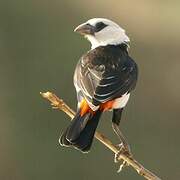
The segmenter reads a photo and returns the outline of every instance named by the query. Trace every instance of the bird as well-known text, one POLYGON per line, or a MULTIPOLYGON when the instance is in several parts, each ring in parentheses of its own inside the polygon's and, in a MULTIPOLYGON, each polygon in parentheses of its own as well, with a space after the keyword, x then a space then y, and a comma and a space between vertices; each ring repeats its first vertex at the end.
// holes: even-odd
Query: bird
MULTIPOLYGON (((103 18, 93 18, 77 26, 74 31, 85 37, 91 44, 91 49, 80 58, 75 69, 74 76, 74 84, 77 95, 77 111, 75 116, 66 129, 60 136, 59 142, 62 146, 73 147, 84 153, 89 152, 93 141, 95 132, 101 116, 104 111, 112 111, 112 128, 118 137, 120 142, 119 145, 120 149, 118 153, 122 153, 122 150, 130 154, 130 148, 125 137, 119 127, 123 110, 129 100, 130 94, 135 88, 138 76, 138 67, 135 61, 129 56, 130 40, 126 34, 125 30, 116 23, 111 20, 103 18)), ((116 160, 120 154, 116 153, 116 160)))

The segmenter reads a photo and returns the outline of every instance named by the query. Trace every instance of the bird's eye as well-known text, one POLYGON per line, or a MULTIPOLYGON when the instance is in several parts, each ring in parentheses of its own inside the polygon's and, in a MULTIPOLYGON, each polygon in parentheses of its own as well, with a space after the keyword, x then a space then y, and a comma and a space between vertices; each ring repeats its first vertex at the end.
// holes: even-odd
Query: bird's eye
POLYGON ((107 25, 102 22, 98 22, 97 24, 96 22, 95 28, 95 32, 99 32, 100 31, 107 26, 109 25, 107 25))

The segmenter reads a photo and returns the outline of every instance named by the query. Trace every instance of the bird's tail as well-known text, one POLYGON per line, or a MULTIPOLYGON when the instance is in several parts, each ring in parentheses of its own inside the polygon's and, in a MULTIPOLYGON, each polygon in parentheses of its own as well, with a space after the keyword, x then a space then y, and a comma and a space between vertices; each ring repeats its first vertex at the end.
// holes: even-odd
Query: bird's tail
POLYGON ((93 139, 95 133, 102 111, 100 110, 98 110, 94 112, 90 111, 87 107, 86 110, 82 108, 80 108, 74 118, 71 122, 67 129, 63 133, 60 138, 59 141, 62 146, 72 146, 82 151, 83 152, 88 152, 90 149, 93 139))

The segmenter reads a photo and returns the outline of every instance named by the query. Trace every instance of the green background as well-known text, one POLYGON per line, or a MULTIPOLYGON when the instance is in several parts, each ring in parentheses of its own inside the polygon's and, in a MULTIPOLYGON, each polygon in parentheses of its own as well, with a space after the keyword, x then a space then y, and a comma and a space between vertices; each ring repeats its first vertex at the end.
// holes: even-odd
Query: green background
MULTIPOLYGON (((138 1, 122 1, 113 0, 109 1, 97 0, 86 1, 82 0, 71 1, 67 0, 13 0, 0 0, 0 7, 0 180, 56 180, 65 179, 69 180, 118 179, 143 179, 131 168, 124 169, 120 174, 115 173, 119 165, 113 163, 113 154, 95 139, 90 154, 82 154, 75 149, 61 147, 58 143, 59 136, 68 123, 69 118, 64 113, 51 109, 50 104, 40 97, 39 92, 49 90, 54 92, 65 100, 71 107, 76 108, 76 96, 72 81, 74 68, 80 56, 90 48, 90 44, 84 39, 72 31, 77 25, 93 17, 104 17, 114 20, 124 28, 131 39, 130 55, 136 60, 140 71, 136 91, 132 94, 122 119, 121 127, 131 146, 132 151, 137 159, 146 167, 164 179, 178 180, 180 176, 180 145, 179 141, 180 135, 180 79, 180 20, 180 1, 159 0, 155 1, 142 0, 138 1)), ((106 113, 103 117, 98 129, 112 139, 114 143, 118 143, 111 129, 110 113, 106 113)))

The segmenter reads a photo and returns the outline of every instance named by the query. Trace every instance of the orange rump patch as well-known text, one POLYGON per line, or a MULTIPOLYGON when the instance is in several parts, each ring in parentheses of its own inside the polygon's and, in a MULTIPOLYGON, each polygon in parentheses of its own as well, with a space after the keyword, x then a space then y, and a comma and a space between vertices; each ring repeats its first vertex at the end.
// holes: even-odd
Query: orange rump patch
POLYGON ((101 104, 100 106, 100 110, 105 111, 112 109, 114 102, 114 100, 110 100, 112 101, 108 101, 106 102, 101 104))
MULTIPOLYGON (((89 106, 86 100, 84 98, 81 102, 80 107, 80 115, 82 116, 89 112, 93 114, 96 112, 92 110, 89 106)), ((114 102, 114 100, 112 100, 101 104, 100 106, 100 110, 102 111, 106 111, 112 109, 114 102)))
POLYGON ((87 112, 94 113, 94 112, 89 106, 86 100, 84 98, 81 102, 80 107, 80 115, 82 116, 86 114, 87 112))

